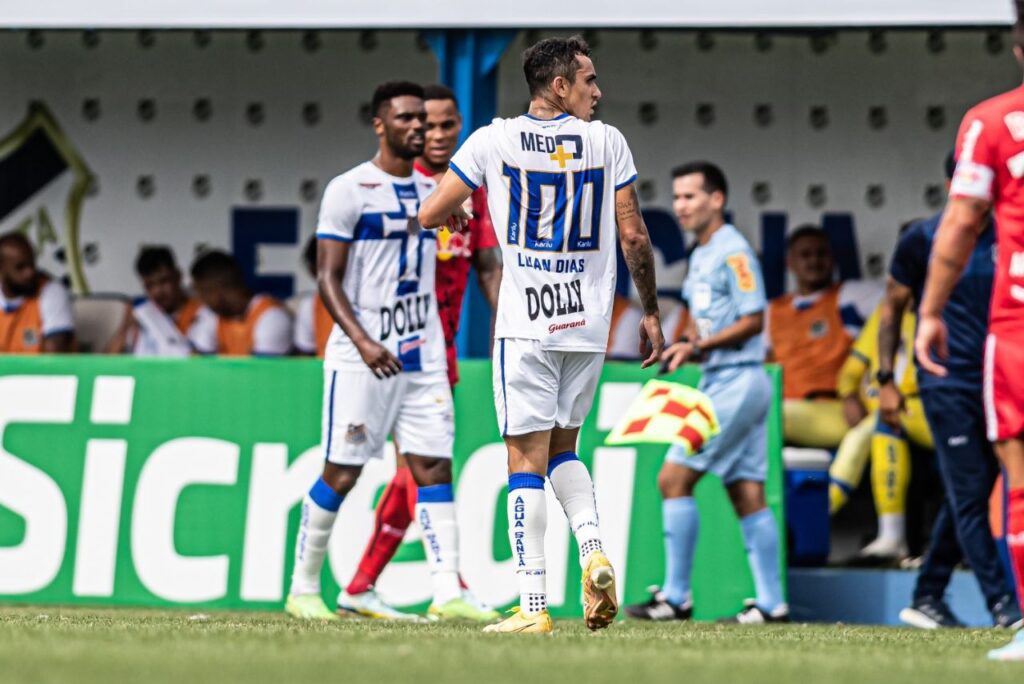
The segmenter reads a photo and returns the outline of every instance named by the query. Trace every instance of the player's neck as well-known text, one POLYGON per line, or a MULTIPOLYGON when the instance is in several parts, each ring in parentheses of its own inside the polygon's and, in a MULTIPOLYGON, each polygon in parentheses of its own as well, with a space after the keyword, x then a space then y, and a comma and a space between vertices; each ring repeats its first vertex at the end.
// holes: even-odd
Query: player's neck
POLYGON ((804 297, 810 296, 822 292, 831 286, 831 282, 822 283, 818 282, 808 282, 806 283, 797 283, 797 292, 799 296, 804 297))
POLYGON ((553 101, 541 97, 536 99, 531 100, 528 110, 528 115, 536 119, 551 120, 568 113, 566 110, 553 101))
POLYGON ((437 181, 448 169, 448 163, 446 162, 442 164, 432 164, 424 157, 419 157, 414 164, 414 168, 432 177, 437 181))
POLYGON ((699 245, 705 245, 710 241, 714 234, 716 232, 726 224, 722 218, 715 218, 703 230, 695 231, 695 236, 699 245))
POLYGON ((372 161, 376 166, 389 175, 401 178, 409 177, 413 171, 413 160, 406 160, 395 155, 385 147, 382 147, 372 161))

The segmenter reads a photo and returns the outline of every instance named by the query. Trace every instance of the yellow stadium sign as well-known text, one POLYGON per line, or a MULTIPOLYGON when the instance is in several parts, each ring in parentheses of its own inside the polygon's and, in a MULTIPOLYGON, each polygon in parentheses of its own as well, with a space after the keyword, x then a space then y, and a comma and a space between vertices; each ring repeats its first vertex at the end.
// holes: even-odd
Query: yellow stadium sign
POLYGON ((703 393, 691 387, 667 381, 649 380, 622 418, 606 439, 606 444, 612 445, 643 443, 679 444, 691 454, 700 450, 707 441, 719 433, 720 427, 711 400, 703 393))

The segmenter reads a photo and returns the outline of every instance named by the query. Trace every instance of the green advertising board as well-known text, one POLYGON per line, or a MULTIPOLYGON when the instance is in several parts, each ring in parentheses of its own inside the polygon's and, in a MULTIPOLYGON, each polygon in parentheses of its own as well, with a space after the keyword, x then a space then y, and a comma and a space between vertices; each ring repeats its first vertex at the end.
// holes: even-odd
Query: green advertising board
MULTIPOLYGON (((320 472, 321 366, 312 359, 207 359, 165 360, 72 356, 64 357, 6 357, 0 360, 0 600, 34 603, 276 609, 282 605, 290 575, 300 499, 320 472)), ((626 602, 644 599, 646 586, 660 582, 663 565, 661 502, 654 482, 665 448, 658 446, 603 447, 604 438, 643 383, 654 375, 633 365, 608 363, 591 414, 581 433, 580 455, 593 472, 605 545, 616 567, 626 602)), ((496 605, 511 605, 517 595, 505 522, 506 464, 494 412, 488 362, 470 361, 461 364, 462 381, 457 388, 455 461, 461 572, 477 596, 496 605)), ((754 591, 737 522, 720 484, 708 476, 697 489, 702 523, 695 566, 694 587, 698 619, 734 613, 754 591)), ((324 593, 330 601, 351 576, 371 530, 373 504, 395 468, 389 445, 384 458, 368 463, 358 485, 345 500, 335 528, 324 573, 324 593)), ((563 515, 549 495, 548 585, 553 614, 567 616, 581 614, 577 554, 563 515)), ((431 581, 414 528, 377 586, 383 597, 398 606, 423 609, 429 600, 431 581)), ((770 413, 768 498, 782 529, 780 407, 777 399, 770 413)), ((674 379, 693 385, 699 375, 687 368, 674 379)))

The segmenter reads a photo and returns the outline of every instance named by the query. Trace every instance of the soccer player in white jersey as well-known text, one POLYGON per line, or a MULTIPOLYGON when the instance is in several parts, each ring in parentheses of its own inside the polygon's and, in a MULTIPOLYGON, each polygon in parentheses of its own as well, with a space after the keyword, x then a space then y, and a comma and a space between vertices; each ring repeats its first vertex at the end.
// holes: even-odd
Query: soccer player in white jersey
POLYGON ((458 578, 458 550, 451 467, 454 426, 452 398, 447 378, 445 348, 434 292, 436 232, 423 229, 416 218, 421 201, 436 187, 434 180, 413 172, 413 160, 423 152, 425 112, 422 87, 412 83, 394 82, 379 85, 372 98, 373 128, 380 142, 375 158, 332 180, 325 189, 317 229, 318 246, 317 279, 321 295, 336 324, 326 346, 322 441, 326 456, 323 473, 303 500, 295 553, 295 565, 286 610, 296 618, 337 619, 320 597, 320 577, 328 542, 339 507, 369 458, 380 458, 388 435, 393 433, 409 465, 418 488, 417 514, 435 593, 428 614, 439 619, 475 617, 477 611, 464 600, 458 578))
POLYGON ((528 633, 552 631, 546 600, 544 542, 546 523, 545 474, 569 521, 580 550, 586 625, 593 630, 608 627, 618 610, 613 569, 602 549, 592 479, 576 453, 578 432, 592 404, 608 339, 616 271, 615 229, 645 310, 640 332, 643 368, 658 362, 664 343, 657 303, 652 248, 635 193, 636 170, 627 144, 618 129, 590 119, 600 94, 588 44, 581 37, 544 39, 524 52, 524 69, 531 97, 528 114, 495 122, 475 132, 455 155, 436 192, 423 204, 419 216, 423 226, 465 226, 463 203, 482 183, 488 187, 488 203, 505 264, 499 295, 494 350, 494 390, 498 421, 509 452, 509 534, 520 592, 519 611, 485 631, 528 633))

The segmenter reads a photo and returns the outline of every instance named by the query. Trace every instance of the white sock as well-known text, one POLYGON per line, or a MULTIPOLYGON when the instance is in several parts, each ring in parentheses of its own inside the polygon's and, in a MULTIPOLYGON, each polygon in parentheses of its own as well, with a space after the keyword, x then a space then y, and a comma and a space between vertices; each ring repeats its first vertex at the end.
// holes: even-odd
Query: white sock
POLYGON ((301 506, 300 524, 296 541, 294 567, 290 591, 291 595, 320 594, 320 577, 330 534, 343 498, 331 489, 322 479, 318 479, 310 491, 303 499, 301 506))
POLYGON ((520 611, 527 615, 536 614, 547 609, 546 582, 546 570, 544 552, 544 540, 547 522, 546 513, 546 500, 543 477, 532 473, 514 473, 509 476, 508 512, 510 542, 513 560, 520 591, 520 611))
POLYGON ((580 554, 580 565, 584 565, 590 553, 602 550, 598 517, 593 482, 586 467, 573 452, 566 452, 551 459, 548 470, 548 475, 553 491, 563 508, 577 542, 580 554))
POLYGON ((446 484, 419 487, 416 509, 417 520, 421 529, 422 539, 432 580, 434 593, 433 604, 442 605, 462 595, 458 577, 458 538, 452 484, 446 484))
POLYGON ((887 540, 899 543, 903 543, 905 539, 905 514, 883 514, 878 517, 878 525, 879 529, 878 538, 887 540))

